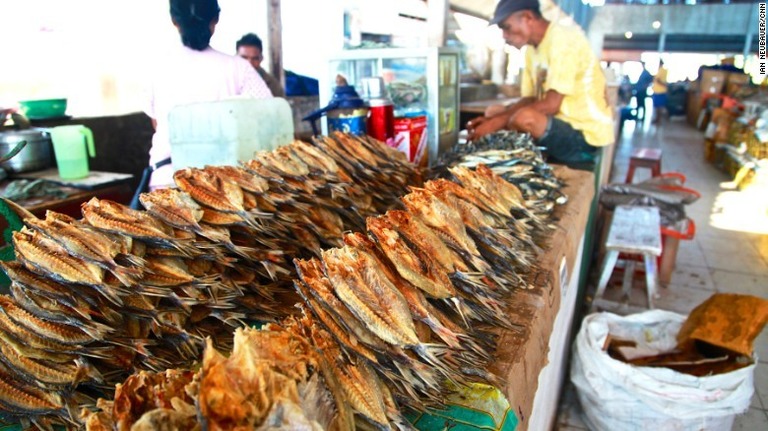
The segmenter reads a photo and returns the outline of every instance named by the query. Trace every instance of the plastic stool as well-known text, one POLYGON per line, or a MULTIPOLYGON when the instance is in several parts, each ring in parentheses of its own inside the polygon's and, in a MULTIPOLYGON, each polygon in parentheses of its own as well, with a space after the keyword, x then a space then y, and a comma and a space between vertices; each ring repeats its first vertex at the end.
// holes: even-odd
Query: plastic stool
MULTIPOLYGON (((658 283, 657 258, 662 252, 659 209, 655 207, 633 206, 621 205, 616 207, 605 244, 606 254, 603 262, 597 290, 593 304, 602 297, 620 254, 642 255, 645 267, 645 275, 647 287, 648 307, 654 309, 653 300, 657 295, 656 287, 658 283)), ((635 261, 628 258, 622 285, 625 296, 629 296, 633 277, 635 261)))
POLYGON ((632 183, 635 170, 637 167, 650 168, 653 177, 660 176, 661 174, 661 170, 662 150, 655 148, 637 148, 632 153, 630 159, 629 167, 625 181, 625 183, 632 183))

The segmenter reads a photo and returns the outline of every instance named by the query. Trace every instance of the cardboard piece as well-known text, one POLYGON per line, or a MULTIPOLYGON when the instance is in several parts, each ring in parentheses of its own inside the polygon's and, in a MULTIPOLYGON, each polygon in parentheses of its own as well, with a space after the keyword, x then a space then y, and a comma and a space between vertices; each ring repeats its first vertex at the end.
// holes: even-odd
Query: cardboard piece
POLYGON ((751 356, 753 352, 753 341, 760 334, 768 319, 768 300, 749 295, 716 293, 697 307, 691 312, 681 328, 677 337, 679 349, 684 351, 693 349, 692 344, 698 341, 732 352, 747 356, 751 356))
POLYGON ((702 72, 700 82, 700 93, 713 93, 717 94, 722 92, 729 72, 719 70, 705 69, 702 72))
POLYGON ((726 82, 728 84, 734 84, 741 85, 750 84, 752 80, 751 76, 743 73, 737 72, 732 72, 728 74, 726 82))
MULTIPOLYGON (((549 341, 556 316, 560 310, 562 296, 560 263, 565 259, 568 274, 572 277, 578 277, 579 268, 574 268, 574 262, 582 251, 579 247, 580 240, 585 231, 591 203, 594 196, 594 175, 590 172, 580 171, 557 166, 556 175, 567 183, 564 192, 570 198, 566 205, 557 209, 554 214, 558 227, 553 233, 548 248, 538 259, 539 270, 534 279, 535 289, 513 292, 507 307, 507 314, 511 322, 519 326, 512 329, 503 329, 498 331, 499 336, 497 349, 491 369, 504 383, 503 391, 520 422, 517 429, 523 430, 527 429, 538 388, 539 374, 547 363, 549 341)), ((577 292, 567 292, 573 296, 577 292)), ((559 388, 555 388, 555 393, 559 393, 559 388)))

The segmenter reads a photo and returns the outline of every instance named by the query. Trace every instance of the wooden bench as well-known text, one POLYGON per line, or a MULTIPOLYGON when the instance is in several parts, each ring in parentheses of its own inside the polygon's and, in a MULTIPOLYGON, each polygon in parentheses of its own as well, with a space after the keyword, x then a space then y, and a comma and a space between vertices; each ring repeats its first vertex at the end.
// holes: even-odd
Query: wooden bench
MULTIPOLYGON (((657 262, 656 258, 661 255, 662 247, 660 228, 660 217, 658 207, 651 207, 620 205, 615 208, 605 245, 606 252, 603 262, 597 290, 593 304, 602 297, 611 275, 621 253, 642 255, 644 264, 647 288, 648 308, 654 308, 653 299, 657 297, 656 287, 658 283, 657 262)), ((627 258, 622 288, 625 295, 629 296, 632 284, 635 261, 627 258)))

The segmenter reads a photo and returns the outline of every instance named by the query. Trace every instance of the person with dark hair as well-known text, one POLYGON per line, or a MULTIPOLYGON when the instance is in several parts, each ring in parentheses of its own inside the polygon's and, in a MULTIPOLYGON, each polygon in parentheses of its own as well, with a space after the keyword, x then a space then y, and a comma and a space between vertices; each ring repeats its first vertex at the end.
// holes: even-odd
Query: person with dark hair
MULTIPOLYGON (((244 59, 217 51, 210 46, 210 41, 218 23, 220 10, 217 0, 169 0, 171 21, 179 33, 182 45, 163 55, 152 71, 153 77, 148 89, 148 103, 145 109, 155 128, 148 167, 142 181, 149 180, 149 190, 174 186, 173 176, 174 170, 170 162, 171 151, 168 130, 168 114, 176 106, 193 103, 220 100, 240 96, 271 99, 272 95, 260 75, 244 59)), ((140 185, 136 196, 145 187, 140 185)))
POLYGON ((654 81, 654 77, 648 70, 645 62, 641 62, 643 69, 634 86, 633 90, 637 105, 637 110, 638 114, 637 116, 638 120, 643 120, 645 117, 645 107, 648 96, 648 89, 654 81))
POLYGON ((612 115, 605 96, 606 86, 603 71, 584 34, 578 27, 567 27, 547 21, 541 14, 539 0, 501 0, 497 5, 490 24, 498 25, 502 30, 506 43, 520 49, 527 46, 521 84, 521 99, 510 107, 495 106, 488 109, 484 116, 473 119, 467 125, 470 141, 502 129, 511 129, 530 134, 538 145, 545 148, 548 160, 581 168, 590 168, 594 165, 597 148, 611 144, 614 140, 612 115))
POLYGON ((247 60, 260 75, 267 85, 274 97, 285 97, 285 92, 279 80, 268 73, 265 69, 260 66, 263 59, 263 47, 261 39, 255 33, 248 33, 236 42, 237 55, 247 60))

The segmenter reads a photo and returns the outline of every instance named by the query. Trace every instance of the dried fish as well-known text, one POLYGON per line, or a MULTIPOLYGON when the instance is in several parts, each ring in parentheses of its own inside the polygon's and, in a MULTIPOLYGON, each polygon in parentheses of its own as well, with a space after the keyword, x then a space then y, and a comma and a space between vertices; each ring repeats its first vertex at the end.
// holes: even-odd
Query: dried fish
POLYGON ((197 203, 192 199, 190 195, 177 189, 169 188, 165 188, 146 193, 140 194, 140 202, 146 208, 147 212, 151 214, 169 225, 182 229, 188 229, 193 231, 197 231, 201 230, 199 223, 203 216, 203 211, 197 203))
POLYGON ((13 373, 9 372, 5 367, 0 367, 0 408, 4 411, 16 416, 39 415, 53 413, 64 409, 65 406, 62 397, 58 394, 34 387, 19 381, 13 377, 13 373))
POLYGON ((12 298, 5 295, 0 295, 0 308, 4 314, 8 316, 13 322, 26 328, 42 337, 53 341, 59 343, 71 345, 80 345, 89 343, 99 339, 103 339, 107 330, 103 328, 76 327, 71 325, 51 322, 40 319, 32 315, 16 305, 12 298))
POLYGON ((13 233, 13 243, 18 257, 27 268, 62 282, 98 285, 103 281, 103 270, 96 265, 84 262, 71 256, 62 248, 50 240, 46 240, 40 235, 25 228, 13 233))

